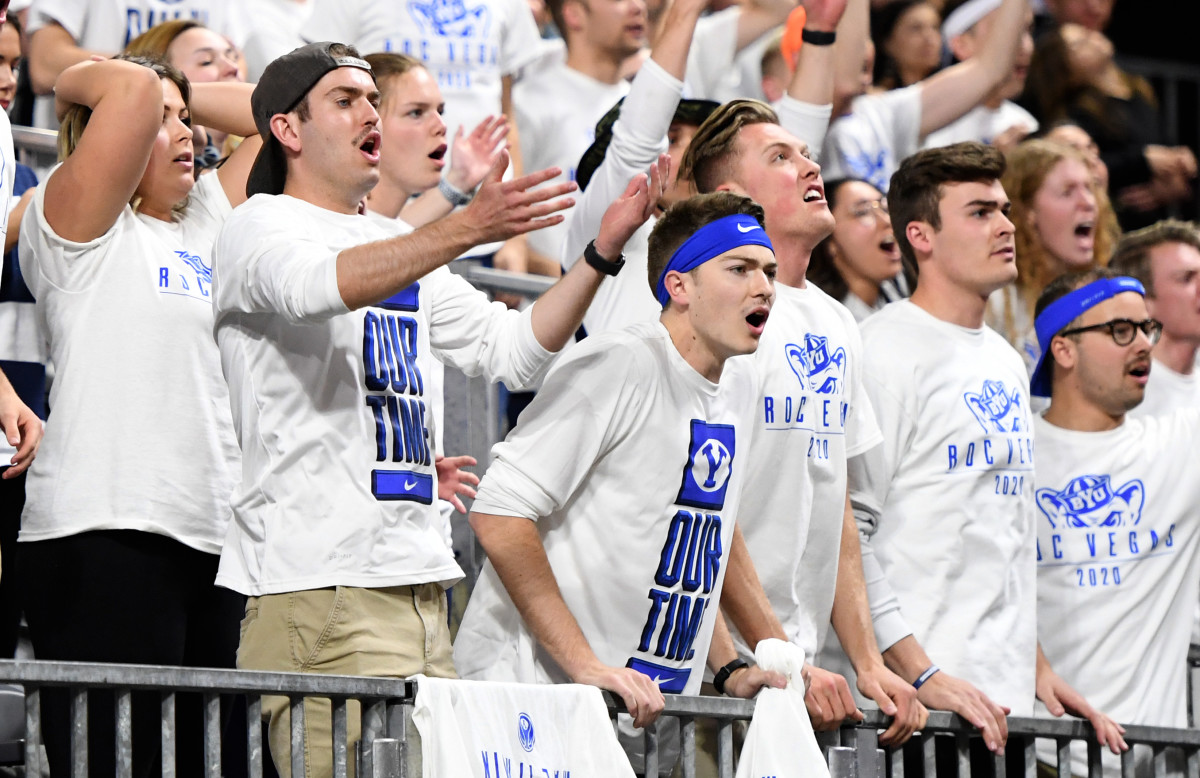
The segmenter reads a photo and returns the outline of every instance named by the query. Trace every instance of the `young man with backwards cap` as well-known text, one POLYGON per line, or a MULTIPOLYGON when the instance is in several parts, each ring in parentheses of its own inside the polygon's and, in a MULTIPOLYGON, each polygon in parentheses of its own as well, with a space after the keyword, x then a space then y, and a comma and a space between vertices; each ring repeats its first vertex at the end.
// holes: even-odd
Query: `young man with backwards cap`
MULTIPOLYGON (((1037 300, 1035 326, 1042 354, 1031 381, 1032 394, 1050 397, 1050 407, 1033 421, 1038 448, 1036 468, 1038 633, 1044 655, 1065 680, 1119 721, 1133 725, 1187 727, 1186 662, 1200 574, 1200 525, 1195 514, 1200 498, 1200 411, 1193 407, 1148 417, 1126 417, 1142 401, 1151 372, 1151 351, 1164 327, 1150 316, 1142 282, 1098 268, 1055 280, 1037 300)), ((1072 773, 1087 773, 1085 750, 1072 748, 1072 773)), ((1150 753, 1138 753, 1138 774, 1149 773, 1150 753)), ((1118 761, 1105 755, 1105 774, 1119 775, 1118 761)), ((1038 754, 1053 762, 1053 748, 1038 754)))
MULTIPOLYGON (((360 214, 360 203, 379 177, 378 92, 368 64, 350 47, 324 42, 304 46, 269 64, 253 94, 252 107, 264 144, 246 186, 252 198, 226 221, 214 251, 215 329, 244 458, 243 479, 232 498, 233 515, 216 582, 250 595, 237 663, 243 668, 365 675, 453 675, 444 588, 463 575, 443 539, 434 497, 440 490, 432 450, 431 411, 424 377, 436 355, 467 372, 520 384, 532 381, 572 334, 601 279, 620 269, 620 249, 662 187, 637 178, 615 204, 584 261, 524 313, 509 312, 442 267, 470 246, 557 223, 572 184, 531 188, 557 174, 553 169, 501 183, 508 156, 503 153, 467 208, 401 237, 360 214)), ((307 700, 305 763, 310 774, 329 774, 332 760, 329 704, 307 700)), ((268 698, 273 756, 281 774, 290 775, 286 699, 268 698)), ((358 738, 358 716, 351 710, 350 743, 358 738)))
POLYGON ((1102 742, 1116 752, 1124 746, 1116 723, 1093 708, 1040 660, 1037 644, 1033 439, 1024 367, 1018 354, 982 322, 988 296, 1016 277, 1010 204, 1000 183, 1006 160, 994 147, 968 142, 919 152, 902 162, 889 189, 894 232, 902 253, 919 267, 919 282, 910 300, 890 305, 863 323, 865 384, 883 433, 883 443, 849 462, 850 494, 865 538, 862 557, 878 636, 890 664, 931 696, 930 704, 955 710, 984 731, 984 743, 994 751, 1002 750, 1008 730, 1003 714, 1032 715, 1035 692, 1057 716, 1070 709, 1088 717, 1102 742), (965 709, 931 699, 960 696, 966 686, 975 698, 965 709))
MULTIPOLYGON (((751 364, 730 357, 755 351, 773 299, 774 255, 762 224, 762 209, 747 198, 723 193, 681 201, 660 218, 651 236, 648 279, 662 308, 660 319, 588 338, 565 354, 506 441, 497 445, 473 507, 470 521, 489 558, 469 602, 455 646, 455 662, 464 677, 482 680, 590 684, 619 693, 638 728, 653 722, 664 707, 663 693, 697 694, 707 659, 715 670, 735 657, 718 608, 739 512, 752 426, 752 409, 744 400, 755 390, 751 364)), ((751 667, 722 677, 726 693, 749 698, 765 683, 782 686, 783 678, 751 667)))

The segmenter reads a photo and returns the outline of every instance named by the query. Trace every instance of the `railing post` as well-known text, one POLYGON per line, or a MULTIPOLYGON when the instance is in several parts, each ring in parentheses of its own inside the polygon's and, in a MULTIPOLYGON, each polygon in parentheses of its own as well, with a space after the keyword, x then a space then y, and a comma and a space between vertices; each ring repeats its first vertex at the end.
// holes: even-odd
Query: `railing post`
POLYGON ((305 745, 305 697, 301 695, 290 695, 290 752, 291 778, 306 778, 304 753, 305 745))
POLYGON ((647 778, 655 778, 659 773, 659 724, 663 721, 661 717, 652 724, 644 729, 643 739, 644 743, 644 773, 647 778))
POLYGON ((176 772, 175 726, 176 722, 176 698, 174 693, 169 691, 162 694, 160 706, 160 739, 162 772, 163 778, 175 778, 176 772))
POLYGON ((24 756, 26 775, 31 776, 41 776, 40 746, 41 736, 41 721, 40 688, 36 686, 25 685, 25 729, 26 735, 24 747, 24 756))
POLYGON ((204 709, 203 713, 204 729, 203 741, 204 745, 205 772, 206 778, 222 778, 221 717, 221 699, 219 694, 214 692, 204 694, 204 709))
POLYGON ((88 693, 86 689, 79 689, 72 692, 71 705, 72 730, 71 736, 72 778, 88 778, 88 693))
POLYGON ((118 689, 115 694, 115 716, 116 730, 115 734, 116 764, 116 775, 120 778, 132 778, 133 771, 132 758, 132 707, 131 700, 132 694, 129 689, 118 689))
POLYGON ((843 746, 835 746, 827 749, 827 760, 831 778, 858 778, 858 763, 854 748, 843 746))
POLYGON ((263 773, 262 714, 262 699, 260 695, 254 694, 247 694, 247 722, 247 760, 248 778, 262 778, 263 773))
POLYGON ((693 717, 680 717, 681 735, 681 752, 682 778, 696 778, 696 760, 697 756, 696 745, 696 723, 693 717))

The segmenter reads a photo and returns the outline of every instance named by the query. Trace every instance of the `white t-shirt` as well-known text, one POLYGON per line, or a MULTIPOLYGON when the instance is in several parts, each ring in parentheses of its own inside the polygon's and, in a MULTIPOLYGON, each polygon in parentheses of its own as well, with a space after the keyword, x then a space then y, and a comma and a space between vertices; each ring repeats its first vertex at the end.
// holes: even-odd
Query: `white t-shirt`
POLYGON ((366 217, 336 213, 290 196, 257 195, 236 210, 219 236, 214 256, 216 334, 244 459, 242 482, 233 490, 233 515, 217 578, 219 584, 254 595, 340 585, 376 587, 455 581, 462 575, 443 539, 442 520, 433 501, 437 491, 428 376, 435 356, 472 375, 483 375, 519 388, 535 380, 552 355, 536 342, 528 313, 511 312, 442 267, 377 305, 349 312, 337 289, 336 258, 340 250, 400 234, 366 217))
POLYGON ((242 51, 247 67, 247 80, 252 83, 258 82, 266 66, 275 59, 303 45, 305 41, 301 35, 301 30, 313 11, 314 0, 256 0, 245 5, 247 35, 242 51))
POLYGON ((540 37, 526 0, 476 0, 454 3, 424 2, 376 2, 372 0, 315 0, 314 10, 301 31, 307 41, 333 40, 354 45, 363 55, 384 51, 408 54, 423 62, 436 81, 446 102, 444 117, 448 138, 453 138, 458 126, 469 132, 487 116, 501 114, 501 77, 513 74, 538 56, 540 37))
POLYGON ((183 217, 170 223, 138 214, 127 206, 104 236, 82 243, 60 238, 44 219, 45 182, 38 186, 22 222, 19 257, 24 278, 36 298, 39 323, 48 336, 51 358, 56 368, 49 401, 52 408, 39 454, 29 471, 20 540, 33 541, 64 537, 91 530, 128 529, 162 534, 206 553, 219 553, 229 515, 229 497, 239 469, 239 454, 230 415, 229 398, 212 335, 211 260, 214 238, 231 208, 216 175, 205 175, 196 182, 183 217))
MULTIPOLYGON (((482 481, 473 511, 534 519, 562 595, 597 657, 609 666, 630 666, 658 679, 665 693, 698 694, 715 618, 746 469, 736 464, 746 457, 751 443, 754 379, 749 361, 728 361, 719 384, 710 383, 683 360, 662 323, 654 321, 588 339, 562 356, 509 439, 493 448, 493 462, 482 481)), ((554 683, 569 681, 527 628, 489 561, 474 588, 455 645, 455 666, 464 679, 554 683)))
POLYGON ((976 141, 988 144, 992 144, 996 136, 1016 125, 1023 125, 1028 133, 1036 132, 1039 125, 1036 119, 1027 111, 1015 103, 1006 100, 1002 102, 999 108, 992 109, 982 105, 977 106, 952 123, 927 135, 921 148, 934 148, 967 141, 976 141))
MULTIPOLYGON (((1189 408, 1167 415, 1128 419, 1118 428, 1104 432, 1081 432, 1061 429, 1035 416, 1037 447, 1037 613, 1039 641, 1052 668, 1097 708, 1121 723, 1171 727, 1187 727, 1187 690, 1186 661, 1200 576, 1200 522, 1195 508, 1200 502, 1200 410, 1189 408)), ((1085 750, 1073 754, 1076 775, 1087 773, 1085 750)), ((1106 775, 1120 775, 1118 759, 1106 753, 1106 775)))
POLYGON ((863 531, 874 536, 863 544, 863 561, 880 649, 885 650, 911 631, 935 663, 949 673, 966 679, 1016 715, 1030 715, 1034 698, 1036 645, 1035 540, 1033 488, 1033 443, 1026 374, 1018 356, 999 335, 986 327, 970 330, 939 320, 906 299, 887 306, 862 324, 864 382, 885 443, 850 461, 850 497, 863 531))
MULTIPOLYGON (((564 173, 554 181, 574 180, 576 169, 580 159, 595 139, 595 124, 631 89, 628 82, 620 80, 615 84, 606 84, 563 64, 540 69, 518 82, 512 90, 524 166, 530 172, 553 166, 561 167, 564 173)), ((567 210, 563 223, 528 233, 528 242, 531 249, 556 260, 560 257, 572 214, 567 210)))
POLYGON ((735 6, 705 16, 697 20, 688 56, 685 72, 683 96, 694 99, 718 99, 722 83, 734 73, 733 65, 737 54, 737 30, 741 9, 735 6))
POLYGON ((876 95, 861 95, 853 101, 851 113, 832 121, 825 139, 824 152, 820 159, 825 180, 853 177, 868 181, 882 192, 888 192, 891 176, 902 160, 919 149, 921 112, 921 88, 919 84, 876 95))
MULTIPOLYGON (((247 29, 242 16, 243 6, 235 0, 34 0, 29 10, 27 31, 30 35, 51 22, 56 22, 63 27, 81 48, 111 54, 119 53, 129 42, 155 25, 175 19, 193 19, 229 38, 239 48, 245 40, 247 29)), ((54 96, 38 97, 35 107, 35 126, 56 130, 58 125, 54 113, 54 96)))
MULTIPOLYGON (((1128 416, 1132 418, 1167 415, 1183 408, 1200 408, 1200 375, 1194 370, 1190 375, 1181 375, 1152 357, 1152 367, 1142 403, 1130 411, 1128 416)), ((1193 624, 1191 643, 1200 643, 1200 598, 1198 598, 1193 624)))
MULTIPOLYGON (((828 630, 836 583, 846 495, 846 460, 882 441, 862 380, 862 346, 856 322, 843 307, 810 282, 802 289, 776 283, 776 300, 754 357, 738 357, 733 361, 754 360, 761 390, 755 413, 755 445, 750 451, 747 484, 740 517, 744 537, 765 591, 790 640, 802 648, 806 656, 815 658, 828 630)), ((739 650, 748 659, 754 652, 737 636, 739 650)))

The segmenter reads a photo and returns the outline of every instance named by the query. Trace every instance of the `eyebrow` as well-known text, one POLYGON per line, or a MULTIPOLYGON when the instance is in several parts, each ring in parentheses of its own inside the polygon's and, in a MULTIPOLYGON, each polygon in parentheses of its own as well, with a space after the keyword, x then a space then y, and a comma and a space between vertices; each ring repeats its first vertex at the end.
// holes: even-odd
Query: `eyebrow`
POLYGON ((969 209, 980 207, 984 207, 994 210, 1000 210, 1006 212, 1011 208, 1011 201, 1006 200, 1002 202, 998 200, 991 200, 978 199, 967 202, 962 208, 969 209))
POLYGON ((336 92, 348 97, 354 98, 365 94, 369 99, 378 100, 380 95, 379 90, 375 89, 369 92, 365 92, 362 88, 342 85, 332 87, 327 93, 327 96, 333 96, 336 92))

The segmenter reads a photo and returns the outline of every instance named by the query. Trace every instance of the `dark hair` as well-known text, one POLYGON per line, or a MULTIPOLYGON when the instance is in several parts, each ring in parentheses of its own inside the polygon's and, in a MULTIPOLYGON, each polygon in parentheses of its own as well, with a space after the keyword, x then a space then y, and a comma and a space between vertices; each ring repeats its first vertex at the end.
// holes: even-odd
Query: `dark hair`
POLYGON ((892 0, 879 8, 870 10, 870 37, 874 43, 876 52, 872 77, 874 84, 885 89, 892 89, 904 86, 897 64, 886 52, 886 41, 893 33, 898 22, 910 10, 916 6, 924 4, 936 8, 929 0, 892 0))
MULTIPOLYGON (((807 280, 812 282, 823 291, 840 302, 850 293, 850 288, 835 263, 832 252, 834 237, 831 233, 813 249, 805 276, 807 280)), ((874 184, 864 179, 849 177, 831 180, 825 183, 825 194, 828 205, 831 211, 837 206, 842 188, 850 183, 864 183, 878 191, 874 184)), ((902 258, 901 274, 905 277, 909 290, 915 286, 916 274, 909 261, 902 258)))
POLYGON ((1173 219, 1166 219, 1144 228, 1125 234, 1121 239, 1108 266, 1118 275, 1132 276, 1140 281, 1144 286, 1148 297, 1154 297, 1153 276, 1150 259, 1150 251, 1158 246, 1169 243, 1179 243, 1191 246, 1200 252, 1200 229, 1195 224, 1173 219))
MULTIPOLYGON (((1092 85, 1078 80, 1072 70, 1069 49, 1063 36, 1061 26, 1056 26, 1039 36, 1030 62, 1026 83, 1025 96, 1041 124, 1052 124, 1068 117, 1069 113, 1084 113, 1110 133, 1121 134, 1120 119, 1110 115, 1104 93, 1092 85)), ((1158 104, 1153 89, 1145 79, 1131 75, 1118 68, 1118 75, 1128 88, 1151 105, 1158 104)))
MULTIPOLYGON (((362 59, 363 57, 355 47, 347 44, 333 43, 328 48, 329 55, 335 58, 348 57, 362 59)), ((311 89, 297 103, 291 110, 295 111, 300 122, 307 122, 311 117, 311 109, 309 99, 311 89)))
POLYGON ((546 0, 546 7, 559 34, 565 46, 567 42, 567 34, 563 10, 564 4, 570 0, 546 0))
POLYGON ((893 232, 903 257, 915 267, 918 263, 906 235, 907 224, 915 221, 929 223, 936 231, 941 228, 939 207, 944 185, 971 182, 987 183, 1000 180, 1006 168, 1005 156, 992 146, 972 141, 942 147, 922 150, 904 159, 891 179, 888 194, 893 232))
POLYGON ((743 214, 753 216, 765 230, 765 218, 763 208, 748 197, 728 192, 717 192, 693 196, 673 204, 657 222, 651 232, 648 243, 647 277, 652 294, 656 293, 659 278, 675 251, 698 230, 708 224, 730 215, 743 214))
POLYGON ((712 192, 732 176, 732 162, 738 153, 736 143, 741 129, 746 126, 765 123, 779 124, 778 116, 770 106, 758 100, 739 99, 728 102, 714 111, 699 127, 681 161, 678 178, 693 181, 700 192, 712 192))

